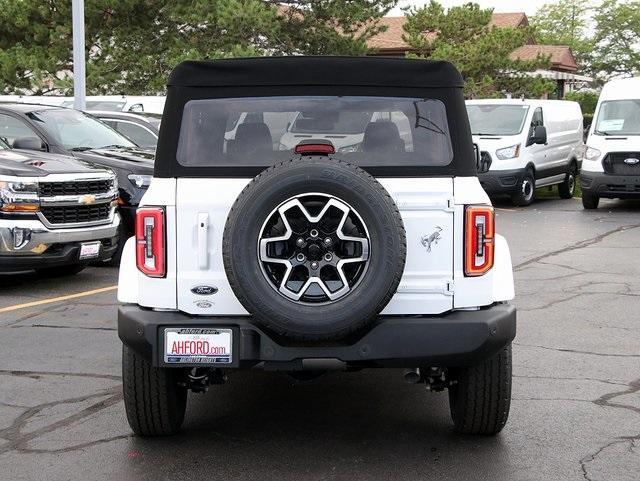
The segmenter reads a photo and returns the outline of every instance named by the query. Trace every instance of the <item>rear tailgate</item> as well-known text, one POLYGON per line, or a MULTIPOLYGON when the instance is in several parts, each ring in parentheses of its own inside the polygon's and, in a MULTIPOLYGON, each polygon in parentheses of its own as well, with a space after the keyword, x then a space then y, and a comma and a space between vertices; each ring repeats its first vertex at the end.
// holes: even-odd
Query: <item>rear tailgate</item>
MULTIPOLYGON (((245 315, 246 311, 234 295, 226 277, 222 257, 222 239, 224 227, 230 208, 250 179, 179 178, 177 182, 176 203, 177 291, 178 309, 191 314, 216 315, 245 315)), ((407 234, 407 260, 404 274, 397 292, 383 313, 388 314, 437 314, 453 308, 453 211, 453 180, 449 178, 393 178, 380 180, 397 203, 403 218, 407 234)))

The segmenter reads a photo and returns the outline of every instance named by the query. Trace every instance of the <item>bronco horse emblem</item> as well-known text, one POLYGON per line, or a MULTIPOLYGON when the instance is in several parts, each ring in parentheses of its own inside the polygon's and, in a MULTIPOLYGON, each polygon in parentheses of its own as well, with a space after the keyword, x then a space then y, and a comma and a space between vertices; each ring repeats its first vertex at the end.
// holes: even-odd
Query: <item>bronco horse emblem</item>
POLYGON ((421 238, 421 244, 426 248, 427 252, 431 252, 431 247, 435 242, 436 246, 441 238, 440 232, 443 230, 440 226, 436 226, 436 230, 432 234, 428 235, 423 235, 421 238))

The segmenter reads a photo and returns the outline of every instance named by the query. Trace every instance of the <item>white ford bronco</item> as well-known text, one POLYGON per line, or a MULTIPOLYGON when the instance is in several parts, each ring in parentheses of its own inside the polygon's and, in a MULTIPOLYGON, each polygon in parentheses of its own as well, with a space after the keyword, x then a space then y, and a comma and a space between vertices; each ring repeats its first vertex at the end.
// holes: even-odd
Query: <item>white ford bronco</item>
POLYGON ((494 434, 502 429, 508 417, 511 389, 511 344, 516 332, 516 309, 507 303, 514 295, 511 260, 506 240, 495 233, 494 211, 476 176, 477 161, 462 93, 463 79, 448 62, 362 57, 286 57, 183 62, 170 76, 153 180, 137 211, 136 234, 126 243, 120 268, 118 332, 123 344, 123 377, 125 406, 131 428, 140 435, 174 434, 183 423, 188 391, 204 391, 209 385, 223 383, 229 370, 258 368, 286 372, 302 380, 335 369, 404 368, 404 379, 437 391, 448 389, 453 426, 461 433, 494 434), (343 138, 359 141, 345 150, 343 138))

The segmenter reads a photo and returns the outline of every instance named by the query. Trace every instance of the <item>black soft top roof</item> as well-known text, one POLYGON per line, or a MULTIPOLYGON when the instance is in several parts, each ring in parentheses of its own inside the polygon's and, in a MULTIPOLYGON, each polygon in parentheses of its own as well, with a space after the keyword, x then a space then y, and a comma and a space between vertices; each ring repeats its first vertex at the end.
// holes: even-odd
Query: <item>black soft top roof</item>
POLYGON ((462 88, 463 78, 453 65, 445 61, 432 61, 384 57, 333 57, 329 56, 305 57, 268 57, 229 59, 210 61, 183 61, 173 71, 168 82, 168 86, 197 87, 247 86, 315 85, 366 86, 378 86, 444 88, 451 87, 462 88))
POLYGON ((353 96, 417 98, 440 100, 445 106, 453 153, 451 164, 440 166, 427 165, 403 168, 391 159, 388 165, 377 167, 363 167, 375 176, 476 175, 475 154, 463 94, 463 80, 457 69, 449 62, 399 58, 375 57, 315 57, 292 56, 288 57, 265 57, 182 62, 173 71, 168 82, 167 96, 156 150, 155 177, 252 177, 261 172, 265 166, 185 166, 176 161, 184 108, 191 100, 230 98, 288 96, 353 96))

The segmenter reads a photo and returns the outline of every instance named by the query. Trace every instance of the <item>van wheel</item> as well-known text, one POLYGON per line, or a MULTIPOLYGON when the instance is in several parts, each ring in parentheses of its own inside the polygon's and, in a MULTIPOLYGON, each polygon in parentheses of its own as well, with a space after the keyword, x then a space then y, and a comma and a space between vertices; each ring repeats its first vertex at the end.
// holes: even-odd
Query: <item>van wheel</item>
POLYGON ((582 197, 582 203, 584 208, 589 210, 598 208, 600 198, 598 196, 590 195, 592 194, 587 194, 583 192, 582 197))
POLYGON ((572 164, 569 171, 566 174, 565 180, 560 184, 558 186, 558 190, 560 198, 565 199, 569 199, 573 198, 576 183, 577 171, 576 166, 572 164))
POLYGON ((127 347, 123 345, 122 360, 123 390, 125 409, 130 427, 137 434, 143 436, 160 436, 174 434, 179 431, 184 419, 186 409, 187 389, 179 384, 179 379, 183 369, 159 368, 152 367, 151 363, 127 347))
POLYGON ((510 408, 512 376, 512 357, 511 342, 493 357, 478 365, 460 368, 453 371, 452 381, 455 381, 449 388, 449 401, 451 415, 457 432, 467 434, 475 434, 494 435, 501 431, 506 424, 510 408))
POLYGON ((517 206, 527 206, 531 204, 535 197, 535 178, 532 170, 528 169, 522 177, 518 184, 517 192, 512 195, 512 203, 517 206))

